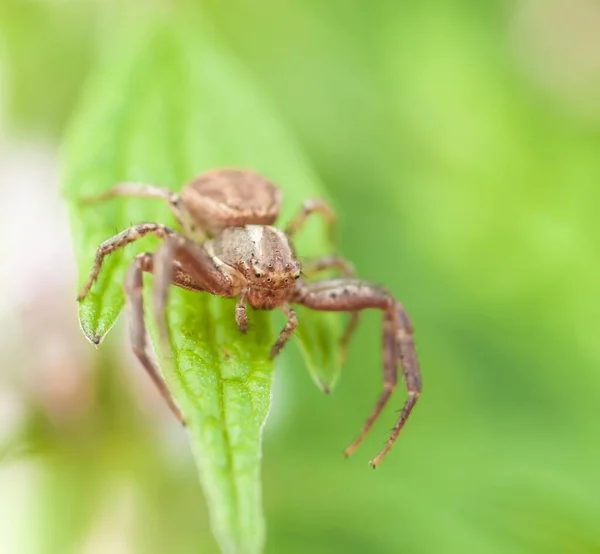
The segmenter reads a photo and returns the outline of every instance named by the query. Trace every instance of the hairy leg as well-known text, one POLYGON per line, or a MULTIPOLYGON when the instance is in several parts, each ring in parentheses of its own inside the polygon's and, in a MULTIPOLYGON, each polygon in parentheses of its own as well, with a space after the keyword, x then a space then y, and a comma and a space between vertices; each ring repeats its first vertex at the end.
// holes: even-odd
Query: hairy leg
POLYGON ((166 306, 169 286, 172 284, 191 291, 205 291, 214 292, 221 282, 221 295, 227 296, 229 282, 214 266, 206 251, 200 246, 179 235, 174 234, 167 238, 156 254, 143 253, 137 256, 132 263, 126 277, 125 289, 130 320, 131 339, 134 352, 156 385, 171 410, 180 421, 184 423, 180 410, 176 406, 152 357, 147 352, 147 334, 144 317, 142 290, 142 278, 143 272, 153 273, 155 278, 154 290, 155 294, 154 307, 158 329, 162 358, 167 363, 171 363, 171 346, 166 315, 166 306), (188 258, 183 261, 175 259, 176 253, 189 254, 189 250, 193 250, 193 264, 188 258))
POLYGON ((99 274, 105 257, 109 254, 149 234, 153 234, 163 240, 169 239, 173 242, 178 263, 191 278, 208 292, 221 296, 232 296, 233 285, 231 278, 220 272, 207 252, 202 246, 179 234, 164 225, 155 223, 142 223, 129 228, 102 243, 98 248, 95 261, 87 281, 82 288, 76 300, 80 301, 86 296, 99 274))
POLYGON ((179 270, 200 286, 203 290, 219 296, 230 297, 238 294, 232 284, 231 278, 221 273, 203 247, 180 235, 167 237, 154 256, 154 300, 153 304, 158 330, 161 353, 161 359, 167 364, 171 364, 172 345, 169 333, 167 308, 169 288, 179 270))
POLYGON ((152 357, 148 354, 142 292, 143 272, 153 272, 159 285, 154 288, 160 291, 155 307, 160 316, 158 320, 159 331, 163 346, 167 335, 167 326, 164 315, 164 309, 170 283, 194 291, 205 291, 222 296, 233 296, 238 292, 234 289, 231 278, 221 273, 215 265, 211 257, 202 246, 160 224, 144 223, 130 228, 102 243, 98 249, 95 262, 88 280, 79 295, 78 300, 83 299, 98 276, 105 256, 146 235, 151 233, 164 240, 163 247, 159 251, 160 256, 147 253, 137 256, 130 265, 124 284, 127 308, 129 313, 131 340, 134 352, 154 382, 173 413, 183 423, 181 412, 175 404, 152 357), (174 259, 178 253, 182 259, 174 259))
POLYGON ((277 356, 296 328, 298 323, 296 313, 288 304, 284 304, 281 308, 287 318, 286 324, 280 333, 271 350, 270 357, 272 360, 277 356))
MULTIPOLYGON (((168 301, 169 287, 173 277, 173 265, 175 253, 175 244, 171 241, 166 240, 161 246, 155 254, 154 282, 153 295, 153 304, 155 319, 157 326, 161 361, 170 365, 172 364, 172 345, 169 330, 167 306, 168 301)), ((169 370, 174 369, 169 366, 169 370)))
POLYGON ((408 397, 403 406, 396 424, 393 429, 390 436, 381 452, 370 463, 375 468, 387 454, 397 439, 402 429, 419 397, 422 387, 422 380, 415 346, 412 322, 403 306, 397 302, 395 308, 397 320, 391 324, 388 333, 396 338, 395 345, 402 364, 406 388, 408 397))
POLYGON ((346 449, 345 454, 350 455, 363 440, 387 403, 397 384, 397 364, 399 359, 402 366, 408 396, 397 422, 384 448, 371 462, 372 467, 376 467, 383 459, 393 445, 410 414, 419 396, 421 389, 421 377, 414 343, 412 324, 402 305, 383 289, 370 283, 353 279, 333 279, 299 287, 295 301, 310 308, 327 311, 355 311, 373 308, 383 311, 383 376, 384 388, 372 412, 365 423, 357 439, 346 449))
POLYGON ((384 312, 383 321, 382 343, 383 361, 383 389, 370 415, 369 415, 356 439, 344 450, 344 454, 347 458, 359 447, 387 404, 397 385, 397 365, 399 355, 396 342, 394 320, 393 315, 389 312, 384 312))
POLYGON ((246 307, 247 300, 247 296, 244 292, 239 298, 236 304, 235 314, 236 322, 238 327, 242 333, 246 333, 248 329, 248 325, 247 306, 246 307))
MULTIPOLYGON (((124 286, 126 298, 126 308, 128 315, 131 345, 134 353, 158 389, 160 393, 172 412, 181 423, 185 424, 183 417, 169 392, 157 366, 147 347, 147 332, 144 317, 143 292, 143 272, 152 272, 154 262, 152 254, 144 253, 137 256, 132 262, 126 275, 124 286)), ((192 290, 202 290, 177 266, 173 274, 173 284, 192 290)))
POLYGON ((234 284, 234 280, 230 275, 223 273, 203 246, 196 243, 187 237, 174 233, 165 238, 163 244, 155 256, 156 261, 155 268, 158 272, 158 266, 164 266, 167 271, 172 271, 174 261, 187 274, 206 291, 217 296, 226 297, 235 297, 242 293, 241 284, 234 284), (158 262, 159 254, 162 261, 158 262))
MULTIPOLYGON (((180 263, 177 260, 173 261, 173 266, 171 284, 178 287, 195 292, 205 292, 205 289, 187 273, 182 268, 180 263)), ((143 272, 147 273, 154 274, 154 268, 156 261, 156 255, 149 253, 143 253, 135 257, 141 260, 139 263, 141 264, 143 272)))
POLYGON ((185 208, 181 198, 178 194, 166 188, 145 183, 135 182, 124 182, 116 185, 107 191, 98 195, 81 199, 85 203, 93 203, 115 197, 131 197, 154 198, 163 200, 168 206, 184 232, 187 236, 202 239, 206 236, 194 225, 193 220, 185 208))
POLYGON ((324 217, 328 224, 330 236, 333 241, 333 231, 335 220, 335 215, 332 209, 325 201, 318 199, 308 199, 303 204, 300 210, 290 222, 284 231, 289 237, 293 237, 304 225, 308 217, 313 214, 318 213, 324 217))
POLYGON ((96 280, 100 272, 105 257, 111 253, 149 234, 153 234, 159 238, 163 239, 168 236, 177 234, 173 230, 161 224, 153 223, 143 223, 131 227, 105 241, 98 247, 94 263, 88 279, 82 288, 77 298, 78 301, 83 300, 96 280))
POLYGON ((311 277, 321 272, 332 269, 337 269, 345 277, 354 277, 355 271, 351 263, 344 258, 336 255, 328 255, 322 257, 311 259, 304 263, 302 269, 302 273, 307 277, 311 277))

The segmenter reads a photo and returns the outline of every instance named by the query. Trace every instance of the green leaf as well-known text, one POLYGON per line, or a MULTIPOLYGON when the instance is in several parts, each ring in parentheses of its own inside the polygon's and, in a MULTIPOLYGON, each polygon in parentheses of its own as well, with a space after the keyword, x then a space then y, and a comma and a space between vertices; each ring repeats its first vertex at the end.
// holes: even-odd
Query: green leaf
POLYGON ((296 332, 299 346, 307 365, 309 372, 315 383, 325 394, 329 394, 336 384, 341 372, 341 367, 339 339, 339 315, 334 313, 319 314, 321 317, 315 317, 307 308, 297 307, 299 325, 296 332))
MULTIPOLYGON (((190 17, 150 24, 141 35, 114 44, 89 86, 66 143, 64 189, 69 200, 80 286, 88 276, 99 243, 132 224, 149 220, 175 224, 167 209, 154 199, 116 199, 88 206, 77 200, 106 190, 121 180, 155 183, 177 191, 196 174, 217 166, 253 167, 283 186, 286 197, 283 219, 287 219, 306 197, 324 195, 294 142, 236 61, 221 47, 206 23, 190 17)), ((209 505, 213 531, 224 553, 260 553, 264 540, 260 479, 261 433, 270 405, 273 366, 267 355, 275 336, 267 312, 251 312, 251 330, 244 337, 235 326, 233 301, 172 288, 168 313, 174 350, 173 370, 164 370, 166 382, 186 418, 190 440, 209 505)), ((145 238, 106 258, 100 277, 78 310, 83 331, 90 340, 99 343, 114 323, 124 304, 122 288, 124 273, 136 253, 156 249, 156 240, 145 238)), ((320 328, 316 334, 307 333, 325 314, 303 313, 302 345, 313 365, 332 362, 331 349, 337 350, 337 336, 320 328)), ((324 225, 311 222, 296 246, 303 257, 332 250, 325 239, 324 225)), ((335 373, 322 366, 326 374, 335 373)))

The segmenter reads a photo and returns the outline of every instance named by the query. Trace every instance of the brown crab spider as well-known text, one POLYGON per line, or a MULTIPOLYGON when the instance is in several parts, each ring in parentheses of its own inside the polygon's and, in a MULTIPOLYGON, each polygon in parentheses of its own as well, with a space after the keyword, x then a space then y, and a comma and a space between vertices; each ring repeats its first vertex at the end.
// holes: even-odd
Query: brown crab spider
POLYGON ((383 449, 370 463, 374 468, 382 461, 398 437, 420 394, 421 379, 410 320, 403 306, 386 289, 354 277, 352 267, 344 258, 329 256, 310 261, 301 269, 291 241, 311 214, 321 214, 332 228, 335 218, 329 206, 321 200, 308 200, 283 232, 272 225, 278 217, 282 198, 281 189, 251 170, 218 169, 200 175, 184 187, 180 195, 169 190, 143 183, 121 183, 99 197, 86 200, 93 201, 119 196, 154 197, 165 201, 183 230, 179 233, 160 223, 140 223, 103 242, 99 247, 89 278, 79 293, 78 301, 85 297, 99 274, 105 256, 150 233, 163 241, 157 252, 140 254, 131 262, 124 284, 133 350, 177 418, 183 423, 184 419, 166 387, 155 362, 148 352, 142 293, 143 272, 154 274, 155 309, 159 323, 159 335, 163 344, 168 344, 165 310, 170 285, 229 298, 237 298, 235 318, 241 333, 248 329, 247 304, 259 309, 281 309, 288 320, 272 347, 270 357, 277 356, 297 327, 297 316, 291 304, 300 304, 315 310, 351 312, 351 318, 341 340, 343 352, 358 322, 358 313, 365 309, 377 309, 383 312, 383 390, 358 436, 344 452, 347 457, 359 446, 388 402, 397 385, 400 362, 408 395, 396 424, 383 449), (309 283, 303 278, 329 269, 338 269, 344 276, 309 283))

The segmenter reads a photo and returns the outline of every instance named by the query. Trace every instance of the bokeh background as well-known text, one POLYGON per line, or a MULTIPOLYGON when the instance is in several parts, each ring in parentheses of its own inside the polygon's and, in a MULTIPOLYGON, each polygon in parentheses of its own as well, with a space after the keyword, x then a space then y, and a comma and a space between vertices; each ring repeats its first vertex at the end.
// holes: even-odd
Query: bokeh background
MULTIPOLYGON (((396 417, 391 407, 352 459, 340 456, 367 416, 380 389, 379 316, 365 316, 337 389, 326 397, 315 387, 295 352, 287 353, 276 374, 273 406, 265 431, 263 479, 269 554, 600 553, 600 291, 600 220, 600 4, 594 0, 430 0, 419 2, 348 0, 204 0, 202 8, 224 41, 260 84, 324 182, 338 212, 340 249, 364 277, 385 284, 403 301, 414 319, 424 378, 424 394, 408 426, 385 463, 374 473, 366 463, 379 449, 396 417)), ((186 439, 127 350, 121 323, 96 351, 78 329, 75 301, 75 271, 65 207, 59 195, 61 138, 101 46, 157 10, 190 9, 185 2, 0 0, 0 551, 13 554, 217 552, 186 439)))

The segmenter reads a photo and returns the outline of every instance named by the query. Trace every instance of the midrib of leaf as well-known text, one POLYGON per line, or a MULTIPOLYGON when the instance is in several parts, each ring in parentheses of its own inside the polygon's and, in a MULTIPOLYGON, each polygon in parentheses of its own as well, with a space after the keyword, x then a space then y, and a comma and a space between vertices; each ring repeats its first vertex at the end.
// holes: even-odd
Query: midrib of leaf
MULTIPOLYGON (((177 121, 177 125, 170 125, 169 142, 171 159, 176 161, 177 166, 180 170, 179 174, 183 180, 186 175, 192 175, 194 171, 194 162, 185 156, 188 150, 184 149, 181 130, 189 127, 183 113, 186 105, 188 114, 193 110, 187 105, 192 95, 181 58, 169 50, 165 55, 164 63, 168 61, 168 69, 174 76, 172 82, 177 83, 179 88, 178 97, 188 99, 188 102, 176 102, 172 95, 168 95, 173 116, 170 122, 177 121)), ((226 413, 224 387, 228 384, 223 375, 223 368, 221 363, 215 363, 214 366, 217 370, 220 425, 228 469, 225 473, 231 495, 230 499, 234 516, 240 517, 240 508, 238 484, 236 483, 232 447, 226 413)), ((204 329, 208 339, 207 345, 212 354, 214 360, 218 360, 218 341, 216 335, 215 327, 207 324, 204 329)), ((182 373, 178 373, 179 380, 189 399, 191 391, 182 378, 182 373)), ((242 522, 238 520, 234 524, 240 530, 242 522)), ((228 540, 224 535, 221 539, 222 544, 228 540)), ((202 406, 196 406, 196 413, 200 410, 202 406)), ((182 51, 181 44, 175 51, 182 51)), ((175 367, 179 367, 175 358, 175 367)), ((173 42, 168 41, 171 47, 173 42)))
MULTIPOLYGON (((226 474, 229 482, 229 487, 231 491, 231 497, 233 508, 233 513, 239 517, 239 497, 235 481, 235 477, 233 469, 232 445, 229 434, 225 409, 225 405, 224 390, 225 382, 223 378, 223 372, 221 363, 214 364, 218 369, 218 394, 220 421, 223 440, 226 446, 225 452, 227 460, 228 470, 226 474)), ((218 359, 217 344, 218 345, 215 328, 207 325, 206 331, 209 338, 208 345, 216 361, 218 359)), ((239 520, 237 520, 237 527, 241 529, 239 520)))
POLYGON ((219 377, 220 377, 218 393, 219 393, 220 411, 221 421, 223 440, 227 446, 226 451, 227 463, 229 470, 228 475, 230 478, 230 484, 232 492, 232 501, 234 512, 239 515, 239 498, 237 492, 235 480, 233 472, 233 460, 231 450, 232 445, 227 427, 227 424, 225 411, 224 388, 224 380, 223 382, 221 371, 219 371, 219 377))
MULTIPOLYGON (((221 487, 221 495, 213 493, 213 521, 216 534, 224 551, 254 551, 262 541, 261 523, 255 526, 254 533, 257 537, 257 545, 253 546, 248 536, 234 536, 243 534, 239 498, 240 493, 234 468, 233 446, 230 439, 224 388, 229 384, 224 380, 222 364, 217 362, 219 341, 215 338, 214 325, 207 324, 217 318, 214 305, 205 312, 212 315, 206 319, 207 325, 203 328, 207 339, 204 346, 211 352, 217 377, 217 388, 216 393, 219 404, 219 428, 223 443, 222 451, 226 459, 226 467, 223 473, 225 481, 221 487), (224 505, 224 499, 229 508, 225 511, 217 507, 224 505), (228 518, 230 523, 223 524, 228 518)), ((178 49, 173 38, 167 35, 162 42, 155 41, 159 59, 163 67, 161 73, 170 77, 167 81, 177 88, 176 99, 173 94, 174 90, 167 85, 163 95, 164 102, 169 104, 169 113, 168 124, 164 131, 166 138, 165 142, 174 165, 181 172, 180 179, 193 174, 193 163, 184 155, 188 152, 183 146, 181 137, 189 134, 184 131, 187 127, 187 122, 181 114, 186 103, 184 99, 190 96, 188 84, 181 66, 182 60, 177 55, 178 49)), ((173 384, 171 379, 166 375, 177 397, 177 386, 181 389, 187 399, 194 397, 182 371, 176 371, 177 384, 173 384)), ((204 465, 204 481, 205 489, 210 487, 209 483, 212 479, 210 469, 200 460, 200 466, 204 465)), ((193 417, 188 417, 189 412, 185 414, 188 420, 190 434, 193 442, 196 425, 193 417)), ((194 413, 201 413, 202 406, 195 403, 194 413)), ((177 355, 174 359, 176 368, 182 366, 178 362, 181 356, 177 355)), ((201 456, 207 457, 204 451, 201 456)))

